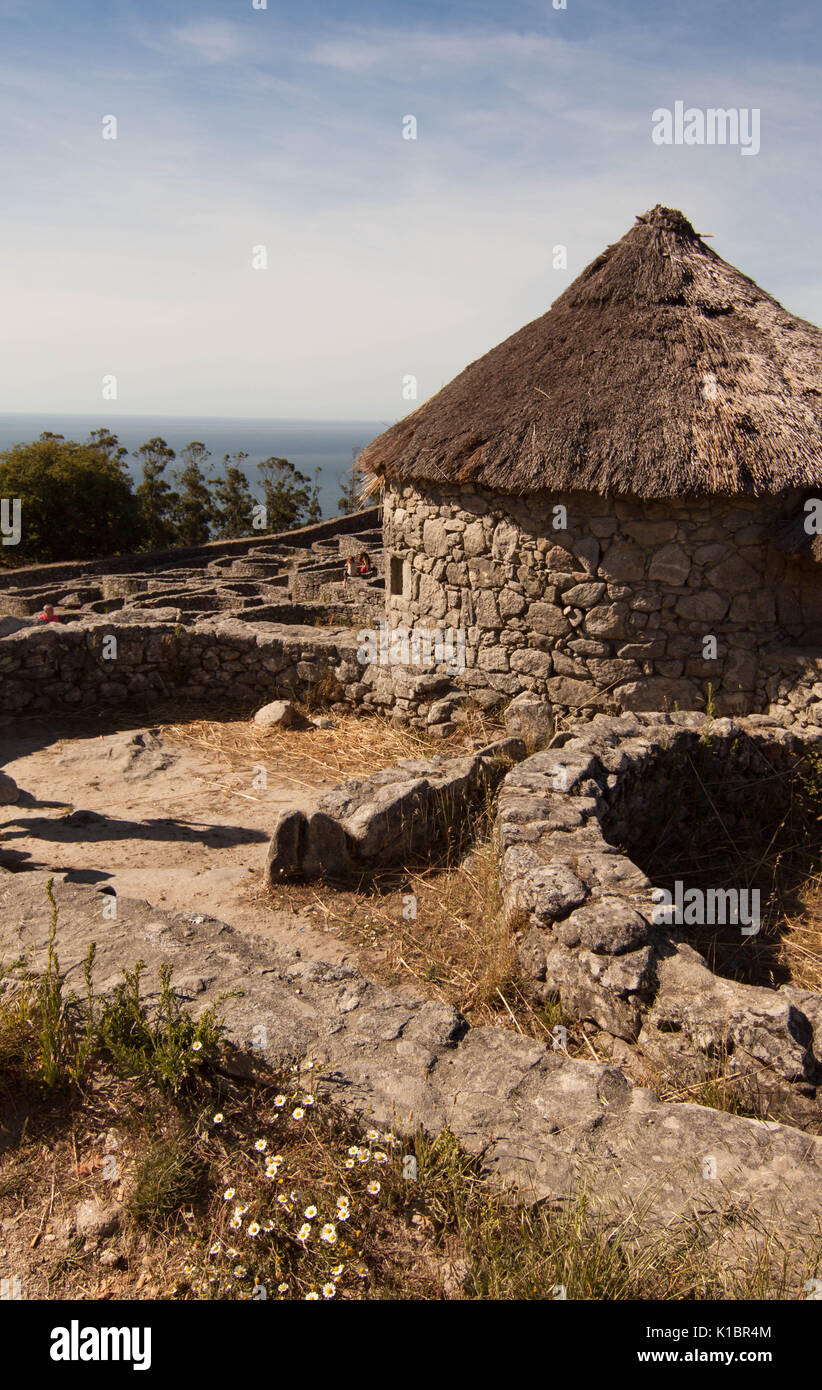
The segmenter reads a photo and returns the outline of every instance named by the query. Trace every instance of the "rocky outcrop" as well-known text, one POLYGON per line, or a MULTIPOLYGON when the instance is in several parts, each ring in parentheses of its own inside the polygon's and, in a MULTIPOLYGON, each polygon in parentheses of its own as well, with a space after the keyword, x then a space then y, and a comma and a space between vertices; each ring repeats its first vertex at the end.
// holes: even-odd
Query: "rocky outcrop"
POLYGON ((526 753, 522 740, 508 738, 468 756, 406 761, 362 779, 351 779, 320 799, 313 811, 293 810, 281 814, 267 857, 267 877, 273 883, 291 878, 344 878, 366 869, 402 865, 432 847, 446 847, 458 824, 493 793, 512 762, 526 753))
MULTIPOLYGON (((487 1177, 517 1186, 527 1200, 565 1200, 582 1188, 618 1222, 633 1214, 637 1242, 659 1239, 674 1223, 698 1217, 698 1230, 708 1234, 727 1212, 735 1214, 723 1240, 723 1260, 730 1265, 750 1259, 768 1229, 778 1228, 780 1249, 806 1250, 818 1236, 822 1142, 781 1124, 767 1124, 695 1105, 662 1103, 648 1090, 632 1086, 617 1067, 577 1059, 503 1028, 470 1028, 455 1010, 409 991, 391 991, 371 983, 351 967, 327 964, 235 931, 216 920, 160 912, 147 904, 119 899, 117 920, 102 920, 103 896, 92 889, 57 881, 54 888, 59 911, 57 946, 67 986, 83 994, 83 962, 91 939, 97 942, 95 978, 99 990, 111 989, 140 958, 146 963, 145 989, 158 992, 160 967, 171 965, 174 982, 196 1014, 213 1003, 222 1014, 239 1070, 249 1055, 275 1062, 307 1055, 315 1062, 314 1081, 363 1123, 436 1133, 447 1125, 465 1149, 479 1156, 487 1177)), ((0 961, 10 963, 24 954, 30 968, 43 968, 52 914, 45 893, 46 874, 31 872, 0 877, 0 961)))
POLYGON ((822 1083, 822 996, 805 991, 756 987, 715 975, 701 955, 686 944, 680 943, 671 948, 658 950, 656 964, 657 992, 642 1021, 638 1039, 642 1055, 670 1075, 679 1075, 683 1083, 715 1076, 719 1070, 733 1086, 736 1095, 819 1132, 822 1127, 822 1108, 817 1100, 817 1089, 822 1083))
POLYGON ((20 790, 13 778, 7 774, 0 772, 0 805, 12 805, 17 803, 20 797, 20 790))

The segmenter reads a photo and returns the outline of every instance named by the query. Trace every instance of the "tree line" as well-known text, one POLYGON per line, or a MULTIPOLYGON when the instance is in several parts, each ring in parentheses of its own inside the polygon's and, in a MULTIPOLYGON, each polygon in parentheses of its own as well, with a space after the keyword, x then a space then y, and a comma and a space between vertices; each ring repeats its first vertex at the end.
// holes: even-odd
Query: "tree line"
MULTIPOLYGON (((263 532, 285 531, 320 520, 319 467, 311 479, 286 458, 272 457, 257 465, 263 492, 262 505, 254 500, 243 466, 249 456, 242 451, 224 455, 219 473, 209 472, 210 452, 202 442, 192 441, 177 454, 161 437, 153 437, 132 453, 140 468, 136 484, 127 466, 128 452, 111 431, 100 427, 81 443, 45 430, 36 441, 19 444, 0 454, 0 498, 21 499, 22 531, 18 545, 0 548, 0 565, 11 566, 198 545, 213 539, 227 539, 263 532)), ((358 508, 361 479, 355 461, 349 480, 344 481, 338 509, 345 514, 358 508)))

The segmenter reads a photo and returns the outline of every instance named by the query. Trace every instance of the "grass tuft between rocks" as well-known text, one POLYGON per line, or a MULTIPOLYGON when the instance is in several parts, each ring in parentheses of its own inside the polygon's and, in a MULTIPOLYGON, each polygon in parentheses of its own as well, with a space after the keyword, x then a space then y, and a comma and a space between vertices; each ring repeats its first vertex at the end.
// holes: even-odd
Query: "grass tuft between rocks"
POLYGON ((231 1051, 214 1010, 193 1019, 165 976, 155 997, 145 995, 137 969, 106 999, 95 998, 92 952, 87 963, 85 998, 67 996, 58 966, 55 907, 47 970, 38 980, 19 961, 0 978, 0 1093, 4 1101, 0 1153, 1 1275, 21 1278, 25 1297, 156 1298, 211 1300, 553 1300, 687 1299, 791 1296, 818 1271, 780 1246, 775 1232, 759 1232, 743 1265, 731 1256, 742 1216, 731 1211, 681 1222, 657 1238, 647 1235, 644 1211, 603 1212, 582 1184, 574 1196, 533 1203, 489 1183, 480 1157, 464 1153, 447 1130, 435 1136, 359 1124, 338 1106, 319 1062, 306 1057, 269 1069, 231 1051))

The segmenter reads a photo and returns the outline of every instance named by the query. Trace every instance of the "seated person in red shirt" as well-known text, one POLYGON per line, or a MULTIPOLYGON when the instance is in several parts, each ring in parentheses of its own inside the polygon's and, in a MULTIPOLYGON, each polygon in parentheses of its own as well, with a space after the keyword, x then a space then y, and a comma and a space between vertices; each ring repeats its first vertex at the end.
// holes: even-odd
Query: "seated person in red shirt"
POLYGON ((54 612, 53 606, 50 604, 45 604, 43 611, 38 617, 38 621, 47 623, 54 622, 60 622, 59 618, 54 612))

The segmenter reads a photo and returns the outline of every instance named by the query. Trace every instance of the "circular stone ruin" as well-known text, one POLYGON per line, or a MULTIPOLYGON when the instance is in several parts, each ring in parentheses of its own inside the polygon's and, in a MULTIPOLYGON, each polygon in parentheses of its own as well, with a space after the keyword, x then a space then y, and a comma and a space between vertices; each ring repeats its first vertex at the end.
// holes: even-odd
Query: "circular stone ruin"
POLYGON ((676 1077, 680 1084, 723 1078, 755 1113, 822 1130, 822 994, 793 984, 780 932, 819 849, 821 727, 785 727, 769 716, 714 720, 696 714, 596 716, 576 734, 565 733, 509 773, 501 789, 497 823, 505 913, 517 931, 521 961, 538 1001, 560 1001, 566 1013, 616 1039, 614 1055, 649 1077, 676 1077))

